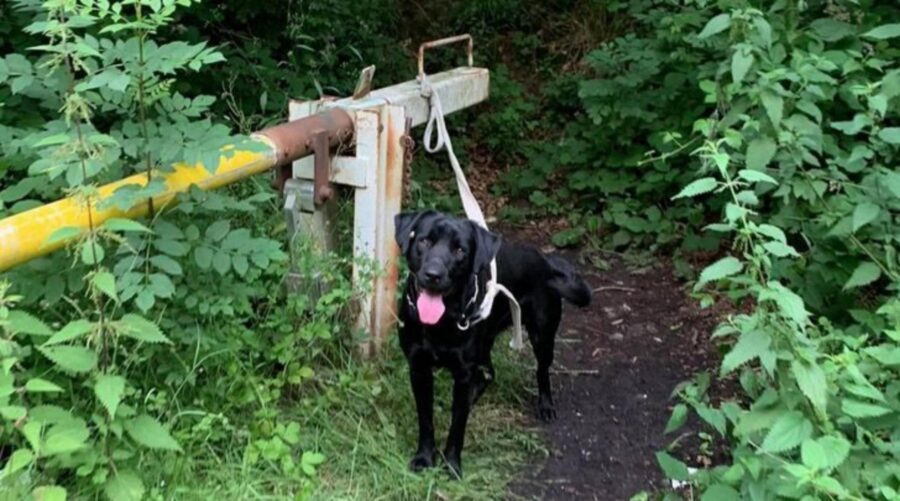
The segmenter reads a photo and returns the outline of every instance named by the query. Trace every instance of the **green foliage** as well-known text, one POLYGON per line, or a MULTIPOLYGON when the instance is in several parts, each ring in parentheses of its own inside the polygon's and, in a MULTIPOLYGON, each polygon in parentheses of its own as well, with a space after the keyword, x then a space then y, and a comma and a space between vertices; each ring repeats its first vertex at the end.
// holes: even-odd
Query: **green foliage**
MULTIPOLYGON (((898 149, 890 126, 898 117, 896 53, 888 41, 899 35, 888 21, 900 14, 896 7, 849 3, 809 4, 777 3, 763 11, 741 2, 730 2, 725 12, 713 7, 697 38, 719 51, 714 76, 698 84, 716 110, 694 124, 698 180, 687 185, 675 198, 712 197, 722 209, 722 222, 707 226, 708 230, 732 236, 731 254, 702 270, 695 291, 712 284, 732 298, 750 298, 752 307, 727 319, 714 334, 729 346, 721 367, 722 375, 737 373, 746 397, 711 406, 705 396, 706 381, 702 379, 681 387, 678 395, 730 444, 731 463, 699 471, 688 478, 704 492, 702 498, 795 499, 896 499, 900 473, 896 467, 900 417, 899 359, 900 267, 896 229, 900 199, 890 187, 897 172, 898 149)), ((666 431, 673 431, 686 420, 680 406, 666 431)), ((669 463, 661 465, 670 477, 684 480, 669 463)), ((702 292, 701 299, 711 303, 714 292, 702 292)))
MULTIPOLYGON (((3 468, 0 478, 0 490, 13 498, 94 497, 103 492, 109 499, 140 499, 152 486, 164 463, 199 446, 177 428, 182 403, 209 405, 222 395, 202 385, 186 400, 185 384, 194 387, 198 379, 190 358, 245 346, 261 350, 267 348, 246 338, 235 344, 212 319, 256 318, 260 302, 271 298, 287 257, 267 226, 261 235, 251 216, 261 206, 267 211, 272 195, 250 188, 251 194, 211 194, 195 190, 171 203, 166 217, 150 204, 154 216, 145 223, 113 218, 83 234, 72 228, 59 229, 49 241, 77 237, 68 256, 60 252, 16 269, 0 282, 0 404, 3 468), (214 247, 215 278, 192 256, 214 247)), ((215 99, 210 96, 185 97, 176 87, 177 76, 223 60, 221 53, 203 43, 158 40, 154 38, 173 23, 176 10, 193 2, 182 0, 125 2, 22 2, 2 24, 19 22, 28 38, 0 60, 0 111, 7 125, 1 126, 0 215, 14 214, 66 194, 76 197, 91 211, 98 206, 96 184, 141 172, 149 182, 119 187, 109 202, 124 211, 157 193, 162 186, 154 177, 177 160, 213 168, 224 154, 220 147, 245 141, 206 116, 215 99)), ((322 459, 306 449, 308 466, 322 459)))

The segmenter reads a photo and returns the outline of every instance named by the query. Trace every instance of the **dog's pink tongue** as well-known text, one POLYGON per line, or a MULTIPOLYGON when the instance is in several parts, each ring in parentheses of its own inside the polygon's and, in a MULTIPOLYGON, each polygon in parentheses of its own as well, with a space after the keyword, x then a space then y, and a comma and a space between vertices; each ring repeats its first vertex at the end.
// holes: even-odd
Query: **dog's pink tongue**
POLYGON ((417 307, 419 314, 420 320, 423 324, 430 325, 436 324, 440 319, 445 311, 445 307, 441 295, 423 291, 419 296, 417 300, 417 307))

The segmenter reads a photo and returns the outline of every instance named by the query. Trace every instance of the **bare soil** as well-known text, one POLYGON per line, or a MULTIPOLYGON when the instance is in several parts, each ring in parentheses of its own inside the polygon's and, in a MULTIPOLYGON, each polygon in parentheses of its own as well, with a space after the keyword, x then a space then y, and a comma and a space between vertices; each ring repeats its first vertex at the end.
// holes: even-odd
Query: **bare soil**
MULTIPOLYGON (((715 310, 701 310, 688 298, 682 285, 665 262, 654 263, 640 270, 629 270, 619 260, 613 260, 609 270, 601 271, 580 263, 578 254, 570 253, 566 256, 578 264, 595 293, 591 306, 583 310, 567 306, 557 340, 552 378, 558 419, 550 424, 535 424, 541 431, 549 451, 549 457, 535 459, 512 485, 509 497, 513 499, 626 500, 641 490, 657 491, 666 485, 654 454, 665 448, 675 437, 662 434, 673 405, 672 392, 676 385, 700 371, 715 372, 719 356, 708 338, 719 315, 715 310)), ((527 228, 499 229, 506 238, 545 246, 550 237, 532 225, 527 228)), ((691 451, 679 453, 692 463, 691 451)), ((698 430, 696 423, 689 423, 688 432, 698 430)))

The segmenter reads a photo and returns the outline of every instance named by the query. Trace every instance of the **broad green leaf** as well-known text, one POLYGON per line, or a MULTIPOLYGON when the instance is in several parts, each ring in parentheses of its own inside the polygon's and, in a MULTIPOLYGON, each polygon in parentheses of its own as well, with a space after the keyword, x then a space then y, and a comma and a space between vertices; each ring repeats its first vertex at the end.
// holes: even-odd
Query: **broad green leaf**
POLYGON ((183 274, 182 266, 175 260, 168 256, 160 254, 150 258, 150 262, 157 268, 170 275, 179 276, 183 274))
POLYGON ((656 452, 656 458, 666 477, 674 480, 685 481, 690 478, 690 474, 685 464, 664 451, 656 452))
POLYGON ((24 407, 18 406, 11 406, 8 405, 4 406, 0 406, 0 417, 10 421, 18 421, 26 416, 27 411, 24 407))
POLYGON ((754 170, 744 169, 738 172, 739 177, 743 179, 753 183, 760 182, 765 182, 777 185, 779 183, 774 178, 763 172, 754 170))
POLYGON ((782 258, 791 256, 795 257, 799 255, 793 247, 787 244, 777 241, 771 241, 763 244, 763 248, 771 255, 782 258))
POLYGON ((50 336, 54 332, 43 321, 23 311, 13 310, 8 313, 7 320, 7 328, 14 333, 19 333, 43 336, 50 336))
POLYGON ((97 354, 93 351, 87 348, 80 346, 57 346, 53 347, 38 347, 38 350, 49 359, 59 368, 65 371, 76 373, 88 372, 96 366, 97 362, 97 354))
POLYGON ((849 416, 856 418, 865 418, 882 416, 891 413, 891 409, 883 406, 864 402, 853 399, 845 398, 842 402, 842 411, 849 416))
POLYGON ((95 287, 103 293, 114 300, 118 301, 118 297, 116 287, 115 278, 113 274, 102 270, 101 272, 95 273, 92 278, 92 282, 95 287))
MULTIPOLYGON (((751 141, 748 145, 746 152, 746 165, 750 172, 758 172, 763 170, 770 162, 774 156, 777 150, 777 145, 769 136, 761 136, 751 141)), ((773 184, 779 184, 772 177, 765 176, 772 180, 764 179, 746 179, 752 182, 764 180, 773 184)))
POLYGON ((761 448, 762 452, 776 453, 783 452, 794 448, 798 446, 805 440, 811 436, 813 428, 808 419, 801 413, 797 411, 789 411, 783 413, 775 422, 763 441, 761 448))
POLYGON ((818 488, 826 492, 835 496, 833 499, 849 499, 849 494, 841 482, 834 478, 829 476, 818 476, 813 478, 812 483, 818 488))
POLYGON ((775 226, 768 224, 762 224, 755 228, 759 233, 782 243, 786 243, 786 236, 784 232, 779 228, 775 226))
POLYGON ((726 419, 722 411, 702 404, 695 404, 695 409, 698 415, 704 421, 715 429, 720 435, 725 436, 726 432, 726 419))
POLYGON ((839 466, 845 461, 849 454, 851 446, 850 442, 846 440, 843 436, 828 436, 819 437, 816 441, 821 448, 822 456, 818 463, 821 469, 830 470, 839 466))
POLYGON ((222 240, 228 233, 230 229, 230 220, 219 220, 209 226, 206 231, 206 238, 215 242, 222 240))
POLYGON ((853 213, 852 222, 853 232, 857 231, 877 218, 880 213, 880 206, 868 202, 864 202, 856 206, 853 213))
POLYGON ((169 298, 173 296, 175 292, 175 287, 171 280, 167 275, 160 273, 154 273, 149 276, 149 287, 157 297, 165 298, 169 298))
POLYGON ((887 73, 882 80, 881 90, 882 94, 889 99, 900 95, 900 70, 894 70, 887 73))
POLYGON ((731 256, 727 256, 708 266, 701 272, 697 286, 713 281, 721 279, 739 273, 743 268, 743 263, 731 256))
POLYGON ((109 478, 104 487, 104 491, 110 501, 139 501, 144 498, 145 488, 142 481, 138 475, 129 470, 120 470, 116 475, 109 478))
POLYGON ((77 227, 62 227, 52 232, 47 238, 44 243, 44 245, 51 245, 60 242, 68 241, 82 234, 84 230, 77 227))
POLYGON ((86 442, 89 436, 89 431, 84 422, 77 419, 68 419, 50 427, 44 439, 41 451, 43 455, 50 456, 68 453, 81 449, 87 446, 86 442))
POLYGON ((844 290, 868 285, 876 281, 881 275, 881 268, 874 263, 869 261, 864 261, 859 264, 843 287, 844 290))
POLYGON ((725 211, 726 219, 730 225, 734 225, 744 217, 748 214, 748 210, 745 208, 735 203, 729 202, 726 204, 725 211))
POLYGON ((872 125, 872 120, 868 115, 861 113, 857 113, 854 117, 852 121, 840 121, 831 123, 832 127, 848 135, 856 135, 864 129, 872 125))
POLYGON ((884 395, 880 390, 873 386, 867 381, 860 383, 846 383, 843 385, 843 389, 857 396, 868 398, 884 403, 886 403, 886 399, 884 395))
POLYGON ((768 116, 774 127, 778 128, 782 120, 784 104, 781 96, 770 91, 763 91, 760 95, 762 102, 768 116))
POLYGON ((884 40, 900 36, 900 23, 896 23, 894 24, 888 24, 877 27, 863 34, 862 37, 880 40, 884 40))
POLYGON ((900 366, 900 346, 893 344, 881 344, 879 345, 865 348, 866 353, 877 360, 881 364, 887 366, 900 366))
POLYGON ((155 303, 155 297, 152 291, 147 288, 143 288, 138 294, 135 300, 135 303, 141 311, 145 312, 145 313, 151 309, 155 303))
POLYGON ((747 332, 742 332, 737 342, 729 352, 724 356, 721 366, 722 375, 726 375, 743 364, 770 351, 771 339, 767 333, 760 329, 755 329, 747 332))
POLYGON ((57 486, 42 486, 35 488, 32 492, 33 501, 66 501, 67 497, 67 492, 63 487, 57 486))
POLYGON ((886 172, 883 177, 884 185, 893 193, 895 197, 900 198, 900 172, 886 172))
POLYGON ((203 270, 207 270, 211 267, 213 258, 213 252, 211 248, 205 246, 201 246, 194 249, 194 255, 195 261, 199 267, 203 270))
POLYGON ((104 248, 100 243, 93 239, 90 238, 82 243, 80 253, 82 262, 87 265, 93 265, 98 264, 103 261, 105 254, 104 248))
POLYGON ((15 379, 14 374, 0 371, 0 398, 7 397, 15 392, 15 379))
POLYGON ((683 404, 678 404, 673 408, 671 416, 667 423, 664 433, 668 434, 682 427, 687 418, 688 410, 687 405, 683 404))
POLYGON ((795 358, 791 365, 792 372, 801 391, 809 400, 815 409, 824 414, 827 403, 827 380, 824 372, 819 365, 806 363, 795 358))
POLYGON ((98 399, 108 412, 110 416, 114 418, 125 388, 125 379, 116 375, 105 374, 99 376, 94 386, 94 392, 98 399))
POLYGON ((172 343, 162 332, 156 324, 137 314, 126 314, 118 321, 118 334, 134 339, 150 343, 172 343))
POLYGON ((43 426, 42 423, 35 420, 28 420, 20 429, 20 431, 25 437, 29 445, 33 451, 40 452, 42 446, 40 441, 43 430, 43 426))
POLYGON ((213 267, 220 275, 224 275, 228 272, 231 267, 231 258, 229 254, 224 251, 220 250, 216 252, 213 258, 213 267))
POLYGON ((701 501, 731 501, 741 499, 741 495, 733 488, 727 485, 718 483, 712 485, 707 489, 704 492, 701 496, 701 501))
POLYGON ((6 475, 10 475, 30 465, 34 459, 34 453, 29 449, 25 448, 21 448, 16 450, 11 454, 2 471, 6 475))
POLYGON ((761 294, 760 298, 764 300, 774 300, 778 306, 783 315, 796 323, 803 330, 808 322, 809 314, 801 297, 778 282, 773 281, 768 283, 768 289, 761 294))
POLYGON ((69 142, 72 138, 69 134, 63 133, 59 134, 52 134, 32 143, 31 146, 34 148, 41 148, 49 146, 56 146, 64 144, 69 142))
POLYGON ((734 52, 731 63, 731 68, 732 78, 734 82, 738 83, 742 82, 754 62, 754 55, 748 48, 746 49, 739 48, 734 52))
POLYGON ((249 263, 246 256, 240 255, 236 255, 232 260, 232 264, 235 271, 238 275, 243 277, 247 272, 249 268, 249 263))
POLYGON ((731 25, 731 19, 730 14, 722 13, 709 20, 701 32, 699 34, 697 38, 704 39, 722 32, 729 28, 731 25))
POLYGON ((888 127, 883 129, 879 132, 878 137, 887 143, 896 145, 900 144, 900 127, 888 127))
POLYGON ((238 250, 248 251, 253 249, 253 239, 249 229, 245 228, 240 228, 230 232, 226 238, 222 241, 221 246, 223 249, 231 251, 238 250))
POLYGON ((43 392, 61 392, 65 390, 54 383, 41 378, 32 378, 25 383, 25 390, 32 393, 43 392))
POLYGON ((713 191, 718 185, 717 181, 711 177, 706 177, 695 180, 686 186, 676 195, 672 199, 676 199, 695 196, 713 191))
POLYGON ((111 218, 104 222, 102 226, 105 230, 120 232, 137 232, 152 233, 152 230, 140 223, 129 219, 117 218, 111 218))
POLYGON ((821 124, 823 117, 822 112, 817 105, 810 101, 805 100, 801 100, 796 103, 797 108, 805 113, 814 119, 817 124, 821 124))
POLYGON ((125 429, 131 437, 136 442, 146 447, 153 449, 180 451, 181 449, 177 442, 173 439, 166 428, 155 419, 148 415, 144 414, 125 422, 125 429))
POLYGON ((51 346, 73 340, 82 337, 93 329, 94 324, 84 319, 78 319, 69 323, 43 343, 43 346, 51 346))
POLYGON ((870 109, 876 112, 882 118, 886 115, 888 103, 888 98, 883 94, 877 94, 879 95, 871 96, 868 100, 868 104, 870 109))
POLYGON ((856 30, 854 26, 848 23, 842 22, 829 17, 822 17, 809 24, 815 34, 821 39, 828 42, 833 42, 854 34, 856 30))
POLYGON ((324 455, 320 453, 311 451, 304 451, 301 457, 301 462, 315 466, 322 464, 326 459, 324 455))
POLYGON ((154 240, 153 244, 156 249, 168 255, 178 257, 186 255, 190 249, 185 243, 177 240, 163 238, 154 240))

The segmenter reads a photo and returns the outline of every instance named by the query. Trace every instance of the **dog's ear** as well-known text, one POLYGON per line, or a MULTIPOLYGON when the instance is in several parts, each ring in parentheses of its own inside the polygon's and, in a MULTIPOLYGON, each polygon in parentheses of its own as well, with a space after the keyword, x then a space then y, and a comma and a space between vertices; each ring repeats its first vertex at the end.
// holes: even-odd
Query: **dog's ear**
POLYGON ((473 273, 478 273, 490 264, 499 250, 501 244, 501 240, 500 236, 487 230, 483 227, 474 222, 470 221, 475 233, 475 245, 473 263, 473 273))
POLYGON ((397 214, 394 218, 395 232, 395 239, 403 255, 406 255, 411 241, 414 237, 418 223, 423 217, 434 213, 434 211, 426 211, 422 212, 405 212, 397 214))

